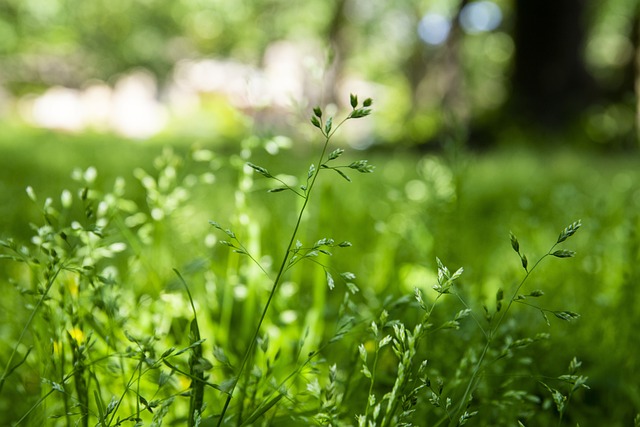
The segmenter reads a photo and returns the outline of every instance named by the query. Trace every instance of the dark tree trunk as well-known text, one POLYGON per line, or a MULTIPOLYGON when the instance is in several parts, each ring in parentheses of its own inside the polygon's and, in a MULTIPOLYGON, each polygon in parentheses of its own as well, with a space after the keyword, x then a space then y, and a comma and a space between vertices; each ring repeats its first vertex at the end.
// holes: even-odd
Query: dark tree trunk
POLYGON ((594 83, 587 72, 583 58, 583 48, 585 36, 584 10, 588 0, 517 0, 515 6, 515 31, 514 36, 516 49, 512 82, 512 95, 507 110, 542 127, 561 129, 575 118, 594 97, 594 83))

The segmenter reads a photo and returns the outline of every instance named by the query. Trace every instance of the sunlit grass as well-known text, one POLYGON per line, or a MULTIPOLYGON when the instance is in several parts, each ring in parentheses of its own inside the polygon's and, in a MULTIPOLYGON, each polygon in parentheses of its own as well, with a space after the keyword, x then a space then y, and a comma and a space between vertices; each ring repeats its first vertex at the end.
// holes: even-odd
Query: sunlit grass
MULTIPOLYGON (((374 408, 397 380, 398 359, 382 340, 388 334, 409 345, 409 338, 379 319, 384 309, 396 326, 420 323, 421 310, 411 298, 418 287, 428 308, 436 302, 437 256, 447 265, 465 268, 456 286, 459 295, 482 322, 483 305, 495 311, 498 289, 511 289, 522 277, 522 263, 508 239, 512 231, 530 262, 545 254, 560 229, 580 217, 585 225, 569 247, 578 254, 570 260, 551 259, 533 275, 522 293, 543 289, 546 309, 578 311, 583 317, 569 325, 551 316, 549 327, 538 311, 517 304, 502 329, 515 339, 550 332, 550 339, 536 341, 484 378, 477 397, 523 389, 540 402, 523 404, 521 415, 505 410, 499 415, 526 422, 536 410, 541 420, 558 420, 552 395, 538 380, 564 374, 574 355, 583 362, 579 374, 589 376, 590 391, 574 395, 561 422, 631 420, 637 411, 627 381, 638 369, 633 354, 637 299, 633 285, 638 277, 640 178, 633 159, 556 151, 538 153, 508 150, 480 155, 417 155, 413 152, 366 153, 377 172, 351 185, 335 173, 318 182, 316 201, 302 223, 299 240, 309 243, 326 236, 354 244, 327 260, 336 271, 354 271, 361 292, 344 300, 347 288, 328 290, 324 270, 312 264, 291 272, 280 288, 241 392, 246 406, 275 424, 317 400, 318 411, 296 414, 303 420, 355 423, 355 415, 372 416, 374 408), (378 371, 373 382, 365 379, 360 371, 361 344, 378 371), (319 354, 317 348, 343 329, 354 315, 354 328, 319 354), (368 390, 378 396, 374 402, 354 390, 368 390), (373 320, 379 323, 378 336, 367 330, 373 320), (277 392, 279 383, 287 380, 287 392, 277 392)), ((163 152, 164 143, 147 145, 99 136, 68 136, 50 133, 16 131, 0 145, 2 178, 0 240, 13 238, 26 263, 0 259, 1 283, 6 292, 1 304, 2 368, 16 349, 2 393, 1 421, 67 425, 81 419, 88 401, 90 419, 116 424, 107 414, 160 422, 160 414, 183 423, 193 412, 183 394, 195 389, 191 377, 205 369, 210 385, 204 385, 207 418, 218 413, 253 332, 257 311, 264 306, 270 285, 253 262, 215 243, 224 238, 210 228, 209 219, 227 222, 268 272, 275 267, 273 254, 282 252, 295 217, 296 195, 266 193, 267 187, 243 166, 246 160, 292 176, 300 171, 293 159, 303 159, 307 151, 295 150, 274 156, 263 149, 264 140, 251 139, 250 157, 238 147, 217 148, 201 142, 195 150, 182 140, 163 152), (31 221, 40 229, 38 244, 48 241, 58 249, 56 255, 31 244, 31 221), (196 312, 203 353, 193 352, 197 340, 189 326, 196 312), (194 298, 192 308, 174 268, 180 271, 194 298), (56 213, 42 218, 47 197, 56 213), (88 394, 84 394, 77 367, 82 367, 88 394), (49 233, 48 221, 68 236, 49 233), (98 240, 91 230, 97 225, 106 231, 98 240), (90 166, 96 167, 97 178, 87 181, 90 166), (48 277, 57 283, 45 293, 48 277), (36 202, 24 191, 31 185, 36 202), (32 248, 22 254, 20 244, 32 248)), ((432 388, 420 395, 419 415, 442 419, 428 401, 439 391, 436 378, 450 376, 441 399, 459 386, 451 375, 458 367, 466 372, 482 349, 482 336, 467 317, 460 329, 429 335, 429 351, 410 357, 430 360, 432 388)), ((432 321, 444 323, 465 307, 450 297, 440 300, 432 321)), ((482 400, 478 417, 493 417, 488 400, 482 400)), ((508 394, 510 401, 529 398, 508 394)))

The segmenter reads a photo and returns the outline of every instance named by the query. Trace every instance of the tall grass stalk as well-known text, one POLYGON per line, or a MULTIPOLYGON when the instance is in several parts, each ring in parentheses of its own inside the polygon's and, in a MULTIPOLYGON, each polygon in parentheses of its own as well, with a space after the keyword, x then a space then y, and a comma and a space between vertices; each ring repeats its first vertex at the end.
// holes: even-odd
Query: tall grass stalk
MULTIPOLYGON (((22 359, 14 365, 12 365, 18 351, 18 348, 22 342, 34 319, 40 308, 47 299, 50 292, 64 266, 55 255, 51 255, 51 263, 47 271, 47 282, 42 293, 25 324, 14 346, 11 354, 6 364, 0 379, 0 392, 1 394, 6 380, 20 365, 26 362, 28 356, 31 351, 31 347, 22 359)), ((2 245, 12 250, 17 256, 16 260, 23 262, 28 262, 10 242, 1 242, 2 245)))
MULTIPOLYGON (((326 161, 336 159, 343 151, 339 149, 334 151, 327 158, 327 153, 330 141, 338 129, 348 120, 364 117, 370 114, 371 110, 367 107, 373 102, 369 99, 365 100, 362 108, 357 108, 357 97, 351 94, 351 103, 352 109, 351 113, 334 127, 330 116, 325 122, 322 118, 322 111, 319 107, 315 108, 311 121, 322 133, 324 141, 317 163, 318 167, 311 165, 308 175, 308 185, 301 187, 301 192, 286 185, 278 190, 289 190, 303 198, 303 203, 298 212, 295 224, 270 290, 269 295, 245 352, 235 380, 224 403, 217 426, 221 426, 238 384, 244 372, 250 358, 273 299, 276 294, 284 273, 288 269, 290 256, 294 247, 303 216, 311 199, 312 193, 321 170, 329 168, 334 170, 346 179, 350 179, 337 168, 326 166, 326 161)), ((260 174, 268 178, 274 178, 282 183, 279 179, 272 176, 265 168, 249 163, 248 165, 260 174)), ((366 166, 366 162, 362 163, 355 162, 350 167, 361 172, 372 172, 371 166, 366 166)))
MULTIPOLYGON (((520 252, 519 242, 515 236, 511 233, 511 243, 514 250, 520 257, 523 269, 525 270, 525 275, 514 290, 505 309, 502 311, 500 316, 493 326, 489 328, 486 334, 486 342, 473 370, 463 394, 452 417, 444 417, 435 425, 438 426, 448 418, 450 427, 457 425, 463 412, 470 402, 471 397, 479 382, 479 377, 483 367, 487 354, 500 327, 510 309, 515 302, 522 302, 524 298, 520 298, 520 290, 533 272, 543 260, 551 256, 562 258, 569 258, 575 255, 574 251, 564 250, 554 250, 557 246, 575 233, 582 225, 580 219, 567 227, 561 232, 556 242, 545 254, 541 256, 530 269, 526 255, 520 252)), ((552 312, 556 317, 566 320, 577 317, 577 313, 567 312, 552 312)), ((546 318, 545 311, 548 310, 539 309, 546 318)), ((501 304, 499 298, 497 304, 501 304)))
POLYGON ((191 293, 187 284, 183 277, 177 269, 173 269, 185 288, 187 293, 193 314, 193 318, 190 328, 191 333, 190 338, 191 356, 189 361, 190 373, 192 380, 190 394, 190 402, 188 416, 188 426, 192 427, 198 424, 204 403, 204 395, 205 381, 204 370, 201 368, 203 355, 201 344, 201 339, 200 332, 195 305, 191 293))

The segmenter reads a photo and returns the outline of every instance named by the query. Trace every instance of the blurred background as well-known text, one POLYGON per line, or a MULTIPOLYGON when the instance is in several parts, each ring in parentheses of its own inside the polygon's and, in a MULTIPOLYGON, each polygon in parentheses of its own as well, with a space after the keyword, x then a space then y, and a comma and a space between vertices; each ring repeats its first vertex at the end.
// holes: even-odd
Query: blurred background
MULTIPOLYGON (((173 267, 185 270, 197 301, 204 301, 202 316, 213 341, 240 355, 265 295, 262 275, 219 244, 207 221, 213 219, 247 237, 251 250, 268 264, 290 235, 291 199, 263 192, 270 185, 242 165, 248 160, 289 175, 305 175, 319 137, 309 122, 314 105, 326 106, 326 115, 348 112, 349 93, 373 100, 373 116, 349 123, 337 134, 337 143, 348 149, 344 158, 368 158, 377 172, 348 184, 337 175, 323 182, 301 233, 308 243, 325 236, 352 241, 355 249, 331 262, 358 275, 363 316, 376 317, 391 297, 411 295, 417 285, 428 295, 436 277, 436 255, 453 270, 464 266, 462 292, 479 314, 484 303, 493 305, 497 288, 509 289, 522 274, 520 261, 508 242, 512 230, 532 262, 547 251, 564 227, 581 218, 584 226, 567 247, 579 253, 575 260, 550 260, 532 280, 531 289, 545 289, 544 307, 581 312, 578 322, 553 322, 549 329, 538 312, 518 307, 514 337, 550 330, 553 338, 519 366, 524 374, 561 375, 573 356, 581 359, 592 390, 570 403, 578 407, 566 424, 628 426, 640 410, 640 364, 636 357, 640 324, 640 170, 639 166, 640 0, 458 0, 88 0, 1 0, 0 5, 0 238, 37 245, 44 212, 54 206, 68 222, 86 211, 78 194, 89 187, 98 207, 116 205, 125 225, 105 234, 108 245, 120 243, 123 228, 138 245, 96 261, 96 271, 119 271, 114 292, 127 313, 148 313, 126 320, 144 332, 167 312, 163 299, 178 300, 173 267)), ((298 339, 309 324, 316 342, 331 329, 342 295, 328 293, 324 273, 311 268, 297 271, 287 286, 290 291, 273 309, 274 322, 290 340, 298 339)), ((38 279, 5 260, 0 265, 0 286, 11 290, 0 302, 0 336, 4 362, 30 312, 38 279)), ((16 385, 0 410, 11 421, 27 413, 41 390, 42 369, 32 360, 15 374, 16 385)), ((434 349, 428 358, 455 366, 451 356, 468 350, 465 334, 434 349)), ((93 288, 87 287, 83 314, 89 319, 106 309, 93 288)), ((158 332, 167 348, 186 335, 179 330, 158 332)), ((190 308, 176 303, 174 317, 189 322, 190 308)), ((34 334, 46 361, 49 341, 34 334)), ((542 396, 547 393, 534 381, 525 386, 542 396)), ((352 349, 339 348, 334 355, 348 360, 352 349)), ((411 310, 397 310, 390 315, 406 320, 411 310)), ((45 320, 32 329, 51 327, 45 320)))
POLYGON ((163 133, 233 138, 250 129, 275 130, 291 112, 308 112, 310 106, 344 101, 350 91, 375 98, 377 118, 371 129, 362 130, 354 145, 407 145, 431 148, 454 136, 472 148, 485 148, 517 143, 537 145, 558 144, 607 150, 637 149, 637 89, 639 53, 639 4, 637 0, 495 1, 404 0, 389 2, 378 0, 310 0, 295 6, 280 0, 245 1, 183 0, 169 3, 158 0, 79 1, 75 0, 4 0, 0 6, 0 120, 3 125, 18 123, 73 132, 97 131, 144 139, 163 133))

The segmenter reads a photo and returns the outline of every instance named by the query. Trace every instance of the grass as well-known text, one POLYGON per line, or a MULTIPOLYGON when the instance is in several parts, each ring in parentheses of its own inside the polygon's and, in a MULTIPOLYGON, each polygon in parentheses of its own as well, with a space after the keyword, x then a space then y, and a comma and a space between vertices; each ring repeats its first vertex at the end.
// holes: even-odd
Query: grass
MULTIPOLYGON (((395 152, 367 153, 376 173, 346 181, 339 173, 309 169, 309 148, 271 155, 262 148, 269 141, 250 136, 234 154, 202 142, 196 149, 182 143, 171 150, 114 140, 76 138, 35 132, 2 141, 2 252, 0 280, 6 292, 2 301, 0 421, 8 425, 335 425, 631 425, 640 405, 635 385, 640 377, 633 353, 639 320, 634 285, 640 276, 638 173, 631 158, 607 158, 561 151, 536 153, 506 150, 481 156, 463 152, 454 157, 395 152), (284 186, 302 192, 303 198, 288 190, 272 194, 265 190, 284 186), (315 184, 299 189, 309 177, 315 184), (585 224, 576 232, 579 217, 585 224), (31 200, 24 190, 32 186, 31 200)), ((329 138, 325 119, 318 122, 324 141, 309 141, 319 155, 329 138)), ((347 149, 338 160, 347 166, 361 157, 347 149)))

